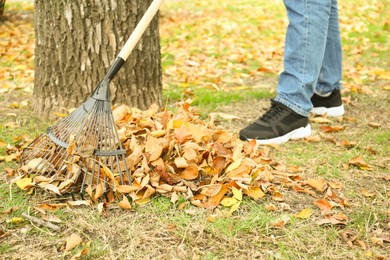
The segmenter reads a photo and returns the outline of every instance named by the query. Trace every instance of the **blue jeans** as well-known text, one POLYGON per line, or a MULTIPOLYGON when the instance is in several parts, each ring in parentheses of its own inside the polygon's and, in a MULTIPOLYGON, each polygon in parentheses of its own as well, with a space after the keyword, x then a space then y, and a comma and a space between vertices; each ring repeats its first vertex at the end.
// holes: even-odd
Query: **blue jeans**
POLYGON ((341 89, 342 65, 342 54, 338 16, 338 7, 337 0, 284 0, 285 5, 289 21, 286 37, 284 53, 284 71, 280 74, 277 90, 278 94, 275 99, 287 106, 302 116, 308 116, 312 108, 312 104, 310 100, 314 92, 321 94, 326 94, 331 92, 336 89, 341 89))

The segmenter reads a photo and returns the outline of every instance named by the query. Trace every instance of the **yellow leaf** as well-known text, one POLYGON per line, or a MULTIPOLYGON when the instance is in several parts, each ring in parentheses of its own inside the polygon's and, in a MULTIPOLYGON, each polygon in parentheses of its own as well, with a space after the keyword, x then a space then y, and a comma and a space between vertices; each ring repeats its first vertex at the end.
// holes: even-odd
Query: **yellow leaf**
POLYGON ((249 187, 249 189, 248 190, 244 190, 244 193, 247 194, 247 195, 255 200, 257 200, 265 196, 264 192, 258 187, 249 187))
POLYGON ((66 239, 66 243, 65 252, 67 252, 78 246, 82 241, 82 240, 77 234, 73 234, 66 239))
POLYGON ((229 207, 237 203, 238 202, 240 202, 237 199, 228 197, 224 197, 226 198, 222 199, 221 204, 222 205, 226 207, 229 207))
POLYGON ((119 184, 111 170, 103 163, 99 161, 99 164, 102 166, 103 170, 103 171, 108 178, 113 182, 114 186, 114 187, 119 186, 119 184))
POLYGON ((304 209, 297 214, 296 217, 301 219, 305 219, 309 218, 312 214, 312 210, 310 208, 306 208, 304 209))
POLYGON ((17 181, 16 182, 17 185, 20 189, 25 190, 26 190, 34 186, 34 181, 33 183, 32 178, 25 178, 21 179, 17 181))
POLYGON ((229 211, 230 215, 231 214, 239 208, 241 202, 240 201, 235 204, 233 205, 232 206, 229 211))
POLYGON ((123 196, 123 198, 118 204, 119 207, 123 209, 129 209, 127 210, 131 209, 131 205, 128 200, 126 196, 123 196))
POLYGON ((235 198, 240 201, 242 201, 242 196, 243 196, 241 188, 240 190, 235 187, 233 187, 232 190, 234 198, 235 198))
POLYGON ((226 170, 226 172, 232 171, 233 170, 239 167, 241 164, 243 158, 241 157, 235 161, 228 166, 226 170))
POLYGON ((25 219, 23 218, 18 217, 15 217, 11 218, 8 222, 8 223, 15 224, 21 223, 25 221, 25 219))

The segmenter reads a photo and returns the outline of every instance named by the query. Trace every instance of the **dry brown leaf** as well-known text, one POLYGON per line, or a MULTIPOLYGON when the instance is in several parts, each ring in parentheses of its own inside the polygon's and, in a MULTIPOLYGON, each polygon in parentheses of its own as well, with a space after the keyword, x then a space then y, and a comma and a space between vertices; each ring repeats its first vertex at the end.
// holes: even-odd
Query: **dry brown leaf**
POLYGON ((139 190, 141 187, 142 186, 137 183, 133 183, 133 185, 120 185, 116 187, 116 191, 120 193, 126 194, 139 190))
POLYGON ((65 252, 66 252, 70 251, 76 247, 81 244, 82 240, 81 237, 74 233, 75 234, 70 235, 66 240, 65 252))
POLYGON ((128 210, 132 208, 130 203, 129 202, 128 198, 125 196, 124 195, 122 199, 118 204, 118 206, 123 209, 127 209, 128 210))
POLYGON ((180 179, 181 178, 187 180, 192 180, 196 179, 199 175, 199 173, 198 166, 196 164, 192 164, 188 166, 179 174, 180 179))
POLYGON ((266 205, 265 206, 266 210, 271 211, 276 211, 277 209, 278 208, 274 205, 272 204, 268 204, 266 205))
POLYGON ((314 118, 310 118, 310 121, 314 123, 318 123, 322 124, 326 123, 330 123, 333 122, 329 119, 325 117, 312 117, 314 118))
POLYGON ((274 191, 273 193, 272 191, 272 199, 275 201, 281 202, 285 201, 285 198, 283 194, 278 191, 274 191))
POLYGON ((362 191, 361 191, 363 195, 363 196, 368 197, 373 197, 377 194, 373 193, 372 193, 366 190, 367 189, 362 189, 362 191))
POLYGON ((345 129, 347 127, 345 126, 320 126, 320 130, 325 133, 331 133, 341 131, 345 129))
POLYGON ((95 201, 99 199, 104 193, 104 189, 103 182, 100 182, 96 187, 95 191, 94 198, 95 201))
POLYGON ((347 223, 338 220, 331 215, 326 215, 324 219, 318 221, 317 224, 320 225, 328 224, 337 225, 344 225, 347 223))
POLYGON ((76 152, 77 147, 76 146, 75 142, 75 138, 73 134, 71 134, 69 138, 69 144, 67 148, 67 153, 70 155, 74 155, 76 152))
POLYGON ((12 206, 12 207, 8 209, 3 211, 2 214, 10 214, 20 209, 20 207, 18 206, 12 206))
POLYGON ((202 194, 209 197, 213 197, 217 195, 221 190, 222 189, 222 185, 220 184, 213 184, 211 185, 207 185, 199 187, 200 191, 200 194, 202 194))
POLYGON ((175 158, 174 162, 177 167, 180 168, 184 168, 188 166, 190 164, 188 164, 186 159, 182 157, 178 157, 176 158, 175 158))
POLYGON ((319 199, 321 200, 318 200, 312 203, 321 209, 321 211, 322 211, 326 212, 331 211, 332 207, 332 206, 328 200, 324 199, 319 199))
POLYGON ((310 179, 305 182, 305 184, 306 184, 317 190, 317 191, 324 192, 327 187, 327 182, 323 179, 318 178, 316 179, 310 179))
POLYGON ((304 139, 309 142, 319 142, 321 141, 321 137, 318 135, 311 135, 313 136, 305 137, 304 139))
POLYGON ((349 165, 352 165, 357 166, 361 169, 366 170, 370 170, 371 168, 364 160, 362 156, 361 157, 360 155, 355 157, 350 160, 349 161, 349 165))
POLYGON ((368 125, 373 128, 380 128, 381 126, 381 124, 379 123, 373 122, 369 122, 368 125))
POLYGON ((58 187, 52 184, 47 184, 42 187, 45 189, 51 191, 57 194, 57 195, 61 195, 61 192, 60 192, 58 187))
POLYGON ((85 200, 78 200, 76 201, 67 201, 67 204, 74 207, 75 206, 79 206, 83 205, 87 206, 91 206, 91 201, 87 200, 89 201, 85 200))

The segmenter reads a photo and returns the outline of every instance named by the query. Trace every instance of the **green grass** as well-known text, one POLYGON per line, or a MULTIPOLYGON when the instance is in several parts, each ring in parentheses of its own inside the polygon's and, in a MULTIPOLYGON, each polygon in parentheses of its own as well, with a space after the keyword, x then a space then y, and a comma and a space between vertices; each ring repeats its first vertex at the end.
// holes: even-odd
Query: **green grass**
POLYGON ((241 102, 249 102, 253 100, 272 97, 273 94, 268 90, 247 89, 241 90, 236 90, 218 91, 210 89, 205 88, 191 87, 184 88, 176 87, 170 87, 163 90, 163 99, 172 104, 173 103, 180 100, 184 100, 188 98, 192 99, 192 105, 198 108, 202 115, 206 115, 211 112, 215 111, 219 106, 224 105, 230 105, 241 102))
MULTIPOLYGON (((171 259, 252 259, 364 259, 367 252, 372 252, 372 259, 376 254, 387 255, 386 247, 372 244, 371 240, 376 230, 386 231, 388 220, 387 211, 389 207, 388 186, 383 177, 389 174, 388 162, 390 152, 388 118, 388 92, 380 89, 384 80, 374 80, 354 67, 358 63, 388 70, 388 49, 383 49, 388 40, 389 25, 384 22, 388 12, 383 8, 375 9, 371 7, 360 14, 361 8, 367 6, 367 2, 359 0, 346 0, 340 4, 345 29, 362 20, 367 31, 357 30, 343 34, 345 63, 347 67, 345 82, 354 81, 349 76, 356 70, 357 76, 362 78, 364 85, 375 91, 373 95, 346 92, 344 96, 351 96, 352 104, 347 106, 347 115, 356 118, 356 122, 342 122, 332 121, 332 125, 347 125, 343 132, 328 134, 339 141, 343 139, 356 142, 357 146, 350 149, 338 146, 323 139, 320 143, 290 142, 277 148, 269 148, 274 162, 284 165, 300 166, 305 170, 300 175, 304 178, 323 178, 345 184, 343 192, 351 206, 344 209, 334 208, 335 212, 345 212, 350 219, 345 227, 331 226, 320 226, 315 222, 324 217, 312 202, 321 198, 284 191, 286 198, 285 205, 274 201, 268 195, 256 202, 245 198, 240 207, 232 216, 218 219, 213 223, 207 221, 207 216, 215 212, 188 205, 181 211, 176 206, 185 200, 181 198, 175 206, 168 198, 157 196, 144 206, 136 206, 130 211, 111 209, 101 214, 93 207, 63 208, 51 213, 62 219, 61 232, 56 233, 44 227, 36 228, 27 221, 20 224, 6 223, 13 217, 18 217, 41 202, 54 202, 54 198, 39 192, 31 197, 14 185, 10 191, 8 179, 1 175, 0 190, 0 228, 11 233, 15 240, 12 244, 8 240, 0 242, 0 257, 14 257, 25 251, 35 255, 42 255, 49 250, 58 250, 56 257, 68 258, 83 249, 90 240, 90 249, 85 259, 157 257, 171 259), (347 231, 356 235, 370 247, 368 251, 363 250, 355 243, 350 249, 339 235, 339 231, 347 231), (74 233, 79 234, 84 242, 65 256, 61 250, 67 237, 74 233), (350 159, 360 154, 372 168, 370 172, 354 166, 345 167, 350 159), (299 211, 307 207, 313 209, 313 216, 305 220, 294 217, 299 211), (275 228, 270 224, 283 216, 290 219, 284 228, 275 228), (375 197, 369 198, 362 196, 362 188, 376 193, 375 197), (13 206, 17 206, 21 209, 8 215, 1 212, 13 206), (382 123, 382 127, 376 130, 368 126, 368 122, 382 123), (277 211, 267 211, 264 206, 271 203, 277 205, 277 211), (364 149, 369 145, 379 152, 375 156, 364 149), (373 45, 360 53, 354 52, 367 43, 373 45), (22 235, 21 228, 28 228, 27 234, 22 235)), ((255 0, 237 1, 213 1, 199 0, 193 1, 167 1, 163 6, 163 14, 175 20, 165 32, 170 34, 162 36, 162 70, 169 68, 183 68, 182 75, 195 77, 186 80, 175 75, 167 80, 163 95, 164 102, 170 107, 176 101, 190 98, 202 118, 224 106, 238 107, 251 105, 254 101, 270 99, 274 94, 268 88, 256 88, 256 80, 265 85, 275 85, 277 75, 264 73, 244 80, 242 84, 230 83, 236 74, 252 72, 269 62, 281 64, 279 55, 273 60, 264 60, 263 54, 280 50, 275 44, 284 36, 285 15, 282 3, 260 2, 255 0), (220 91, 210 88, 216 75, 197 74, 183 65, 183 59, 204 55, 208 60, 203 65, 208 70, 207 62, 216 60, 215 67, 225 69, 228 58, 240 48, 244 49, 246 53, 254 53, 253 57, 244 56, 243 63, 235 59, 229 60, 234 67, 221 73, 220 91), (228 31, 234 22, 244 30, 228 31), (214 43, 206 46, 201 43, 211 37, 214 43), (218 24, 210 24, 211 18, 218 19, 218 24), (258 48, 266 46, 264 52, 256 52, 258 48), (172 49, 163 49, 170 45, 176 47, 172 49)), ((50 123, 34 117, 23 109, 17 120, 19 126, 15 128, 3 127, 6 122, 14 121, 12 117, 0 116, 0 139, 12 145, 19 145, 16 137, 27 134, 31 137, 43 132, 50 123)), ((0 162, 0 173, 7 167, 17 168, 17 162, 0 162)), ((10 3, 8 10, 23 10, 25 5, 6 1, 10 3)), ((8 67, 14 62, 1 60, 0 67, 8 67)), ((319 125, 313 123, 313 127, 319 134, 319 125)), ((5 155, 5 148, 0 148, 0 155, 5 155)), ((378 1, 388 8, 385 1, 378 1)), ((6 101, 2 94, 0 102, 6 101)))

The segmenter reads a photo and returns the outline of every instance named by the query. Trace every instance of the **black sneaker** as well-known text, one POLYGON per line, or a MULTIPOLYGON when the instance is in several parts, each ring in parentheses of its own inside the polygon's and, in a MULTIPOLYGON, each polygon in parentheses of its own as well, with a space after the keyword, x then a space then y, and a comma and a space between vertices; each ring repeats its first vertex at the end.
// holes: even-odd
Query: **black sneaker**
POLYGON ((313 108, 311 112, 316 115, 322 115, 327 114, 328 116, 335 117, 342 116, 344 113, 344 107, 342 103, 341 97, 340 90, 333 90, 331 94, 329 96, 325 97, 320 96, 316 94, 313 95, 311 99, 312 105, 313 103, 313 108))
POLYGON ((308 121, 308 117, 301 116, 283 104, 275 100, 271 100, 271 108, 261 117, 251 124, 240 131, 239 135, 241 140, 246 141, 255 139, 258 144, 282 143, 292 139, 297 139, 310 136, 311 132, 311 127, 308 121))

